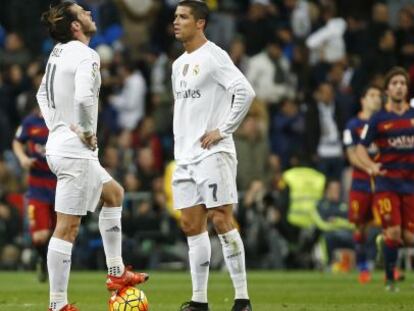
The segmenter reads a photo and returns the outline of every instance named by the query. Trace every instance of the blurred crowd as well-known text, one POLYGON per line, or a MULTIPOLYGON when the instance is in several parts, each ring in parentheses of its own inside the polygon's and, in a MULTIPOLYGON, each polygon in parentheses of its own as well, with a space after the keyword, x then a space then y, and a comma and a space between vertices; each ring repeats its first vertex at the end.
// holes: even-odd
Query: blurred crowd
MULTIPOLYGON (((226 50, 234 62, 250 81, 257 94, 250 111, 234 137, 238 154, 238 185, 241 199, 235 215, 245 242, 248 266, 258 268, 306 268, 333 261, 335 247, 352 247, 352 238, 346 218, 349 169, 342 144, 342 133, 345 123, 358 112, 360 92, 370 83, 382 85, 385 72, 395 65, 404 66, 414 79, 414 1, 333 0, 206 0, 212 12, 207 29, 208 38, 226 50), (323 255, 316 249, 322 237, 325 241, 323 255)), ((178 0, 81 0, 76 1, 90 10, 99 30, 90 45, 100 54, 102 82, 98 137, 101 163, 125 188, 127 195, 124 208, 125 249, 127 261, 152 268, 167 267, 183 267, 185 263, 185 240, 177 225, 179 215, 172 210, 170 182, 173 163, 171 64, 182 52, 182 47, 173 37, 172 19, 178 0)), ((47 9, 51 1, 0 0, 0 225, 0 263, 5 267, 16 267, 13 258, 23 258, 23 265, 31 261, 23 249, 28 245, 24 212, 25 172, 19 166, 11 150, 11 145, 16 129, 22 120, 36 105, 35 95, 43 74, 45 61, 53 46, 39 20, 41 12, 47 9)), ((73 263, 80 268, 99 268, 105 265, 95 215, 85 218, 73 263)), ((211 263, 217 268, 221 268, 222 258, 214 258, 211 263)))

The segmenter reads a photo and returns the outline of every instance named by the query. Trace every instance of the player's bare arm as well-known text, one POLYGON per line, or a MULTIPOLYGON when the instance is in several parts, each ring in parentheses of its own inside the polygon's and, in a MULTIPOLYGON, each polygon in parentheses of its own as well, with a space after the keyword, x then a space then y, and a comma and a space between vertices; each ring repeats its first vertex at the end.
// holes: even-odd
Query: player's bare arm
POLYGON ((20 164, 22 167, 23 168, 27 170, 31 168, 34 164, 35 163, 35 159, 27 156, 25 152, 25 149, 24 144, 15 139, 13 142, 13 150, 15 154, 18 159, 20 164))
POLYGON ((352 166, 356 167, 360 169, 365 170, 365 166, 361 160, 359 158, 356 151, 356 146, 351 146, 346 148, 346 152, 348 160, 352 166))
POLYGON ((362 169, 372 176, 385 175, 386 171, 381 168, 381 163, 379 163, 372 161, 365 146, 364 146, 360 144, 356 147, 356 154, 358 158, 362 165, 362 169))

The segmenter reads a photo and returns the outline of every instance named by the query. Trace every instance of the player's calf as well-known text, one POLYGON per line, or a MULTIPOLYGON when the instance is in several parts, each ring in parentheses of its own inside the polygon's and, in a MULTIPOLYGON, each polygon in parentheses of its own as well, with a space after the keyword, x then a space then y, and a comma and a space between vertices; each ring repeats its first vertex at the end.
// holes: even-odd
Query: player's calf
POLYGON ((232 205, 225 205, 225 206, 214 208, 210 210, 209 211, 209 217, 212 221, 216 231, 219 234, 223 234, 229 232, 234 229, 233 220, 233 209, 232 205))
POLYGON ((414 233, 408 230, 403 230, 403 239, 404 245, 408 247, 410 246, 414 246, 414 233))
POLYGON ((390 289, 390 291, 393 291, 394 285, 393 285, 395 281, 394 278, 394 269, 395 271, 398 255, 398 250, 402 241, 399 238, 398 240, 392 239, 387 236, 384 239, 384 265, 386 277, 386 290, 390 289))
POLYGON ((122 186, 117 182, 115 180, 111 180, 103 185, 102 193, 101 197, 104 203, 104 206, 109 207, 118 207, 122 205, 124 197, 124 190, 122 186))
POLYGON ((49 240, 51 235, 51 231, 47 229, 48 230, 42 230, 34 231, 32 234, 32 241, 35 246, 37 245, 41 245, 46 244, 49 240))

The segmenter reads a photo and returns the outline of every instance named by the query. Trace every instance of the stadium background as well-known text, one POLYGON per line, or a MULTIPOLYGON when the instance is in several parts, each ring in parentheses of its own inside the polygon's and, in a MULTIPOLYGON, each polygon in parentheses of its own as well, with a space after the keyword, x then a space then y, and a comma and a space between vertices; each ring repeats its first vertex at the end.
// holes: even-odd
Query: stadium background
MULTIPOLYGON (((209 39, 228 51, 232 59, 254 86, 257 96, 247 117, 235 135, 239 161, 238 182, 240 193, 240 203, 235 216, 245 243, 248 267, 257 269, 330 268, 348 270, 352 264, 352 251, 335 254, 335 249, 352 249, 352 234, 345 219, 349 168, 342 148, 329 148, 340 145, 343 126, 359 110, 359 95, 368 83, 382 84, 385 72, 395 65, 403 65, 414 77, 414 1, 406 0, 373 1, 341 0, 336 1, 268 0, 208 0, 212 12, 207 31, 209 39), (305 219, 296 220, 289 206, 293 199, 290 189, 299 185, 289 183, 286 173, 304 165, 321 171, 329 187, 319 188, 311 182, 317 173, 314 169, 309 176, 302 175, 302 180, 311 179, 304 187, 316 195, 304 198, 308 201, 305 219), (320 118, 319 102, 330 102, 329 118, 320 118), (332 218, 344 220, 333 224, 332 218)), ((173 167, 172 109, 173 99, 170 86, 171 63, 182 51, 180 44, 175 41, 171 24, 177 0, 77 0, 91 10, 99 31, 90 44, 101 56, 102 85, 98 135, 101 163, 126 189, 123 224, 125 261, 139 268, 162 269, 185 269, 187 264, 186 242, 177 225, 178 216, 171 208, 171 190, 169 184, 173 167)), ((11 150, 11 143, 17 126, 36 104, 35 94, 43 73, 45 61, 53 45, 39 21, 40 14, 48 7, 51 1, 0 0, 0 267, 4 269, 32 269, 34 265, 24 212, 24 194, 26 187, 26 174, 20 167, 11 150)), ((84 219, 73 257, 73 266, 78 269, 104 269, 105 262, 95 214, 84 219)), ((223 263, 219 242, 212 237, 213 254, 212 269, 222 269, 223 263)), ((374 263, 375 248, 372 242, 370 258, 374 263)))

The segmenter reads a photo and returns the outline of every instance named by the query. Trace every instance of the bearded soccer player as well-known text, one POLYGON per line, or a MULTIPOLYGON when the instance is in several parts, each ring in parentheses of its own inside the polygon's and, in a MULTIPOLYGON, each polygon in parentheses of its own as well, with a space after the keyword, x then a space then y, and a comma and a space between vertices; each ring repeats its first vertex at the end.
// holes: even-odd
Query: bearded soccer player
POLYGON ((384 238, 384 259, 386 278, 386 288, 389 292, 398 290, 394 280, 394 271, 397 260, 399 247, 403 245, 414 245, 414 239, 414 122, 414 109, 409 106, 407 99, 409 80, 406 70, 399 67, 395 67, 386 74, 384 89, 387 99, 384 109, 373 115, 369 122, 364 128, 361 142, 357 148, 357 153, 366 172, 375 177, 375 187, 374 202, 381 218, 384 238), (367 149, 371 143, 375 143, 379 149, 379 153, 374 162, 369 156, 367 149))
MULTIPOLYGON (((369 282, 371 278, 369 268, 367 263, 365 242, 367 225, 373 220, 373 192, 371 180, 371 176, 366 173, 356 154, 356 147, 360 141, 360 137, 362 130, 374 113, 380 110, 381 106, 381 88, 374 86, 368 86, 364 91, 360 100, 362 108, 358 115, 350 120, 347 124, 344 132, 343 139, 349 161, 353 167, 351 190, 349 194, 349 213, 348 215, 350 222, 355 224, 354 239, 357 266, 359 270, 359 283, 365 283, 369 282)), ((373 143, 368 150, 372 159, 376 155, 377 149, 373 143)))
POLYGON ((233 204, 237 203, 238 197, 236 185, 236 176, 237 164, 235 147, 232 135, 246 114, 255 95, 252 88, 244 76, 235 66, 226 52, 206 38, 204 32, 208 19, 208 8, 203 1, 185 0, 179 2, 175 12, 174 29, 176 39, 183 43, 185 51, 173 64, 172 81, 175 102, 173 126, 174 130, 176 169, 173 176, 173 193, 175 208, 182 210, 181 227, 187 237, 193 294, 191 300, 181 306, 180 311, 208 311, 207 288, 211 250, 209 236, 207 230, 207 218, 211 219, 221 242, 224 258, 232 280, 235 291, 235 299, 232 311, 252 311, 248 294, 245 265, 245 253, 243 243, 239 233, 233 223, 233 204))
POLYGON ((50 302, 49 311, 75 311, 79 309, 72 304, 68 304, 67 293, 71 262, 72 247, 79 230, 81 218, 89 211, 94 211, 100 199, 104 202, 99 217, 99 227, 102 237, 108 271, 106 286, 108 290, 113 291, 147 281, 148 275, 144 273, 136 273, 125 269, 121 254, 121 217, 123 197, 123 189, 101 166, 98 159, 96 131, 97 127, 98 97, 101 80, 99 69, 100 61, 98 54, 88 46, 91 37, 97 30, 89 12, 73 2, 66 1, 56 6, 52 7, 42 15, 42 21, 47 25, 50 35, 57 43, 51 53, 46 66, 46 71, 37 94, 37 99, 50 134, 46 146, 46 155, 49 166, 57 178, 55 209, 57 216, 56 228, 49 243, 47 259, 50 287, 50 302))
POLYGON ((48 243, 55 225, 55 217, 54 206, 56 182, 56 177, 50 170, 46 161, 45 151, 45 147, 48 135, 48 129, 41 114, 37 106, 23 121, 17 130, 13 144, 13 150, 20 163, 21 167, 28 171, 28 190, 26 194, 27 204, 27 215, 32 243, 38 254, 37 270, 39 282, 44 282, 47 278, 47 266, 46 268, 48 243))

